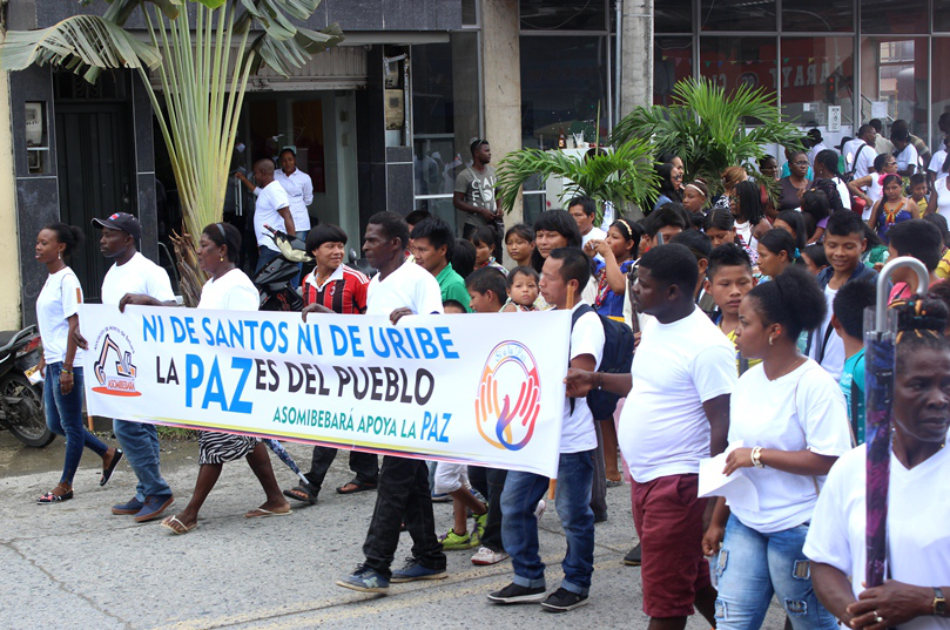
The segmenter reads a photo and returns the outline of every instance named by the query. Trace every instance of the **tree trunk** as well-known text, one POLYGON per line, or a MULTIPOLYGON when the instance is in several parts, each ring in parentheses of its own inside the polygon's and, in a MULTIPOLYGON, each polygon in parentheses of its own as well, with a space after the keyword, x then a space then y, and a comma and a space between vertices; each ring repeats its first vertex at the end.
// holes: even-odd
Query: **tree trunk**
POLYGON ((179 289, 183 298, 183 306, 195 308, 199 302, 203 285, 207 280, 207 276, 200 268, 198 264, 197 253, 194 240, 183 226, 181 235, 173 231, 171 237, 177 261, 180 277, 179 289))

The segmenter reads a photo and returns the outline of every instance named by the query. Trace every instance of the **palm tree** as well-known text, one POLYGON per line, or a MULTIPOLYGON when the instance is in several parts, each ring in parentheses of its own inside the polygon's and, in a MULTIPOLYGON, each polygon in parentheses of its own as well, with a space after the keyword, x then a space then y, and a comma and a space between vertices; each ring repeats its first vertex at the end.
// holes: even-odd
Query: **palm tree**
POLYGON ((289 19, 306 20, 320 4, 320 0, 110 0, 104 15, 75 15, 45 29, 8 32, 0 50, 0 67, 5 70, 22 70, 33 64, 57 66, 82 75, 88 82, 95 82, 102 70, 126 68, 137 70, 149 95, 169 154, 181 201, 184 220, 182 234, 173 236, 182 278, 181 288, 186 305, 196 306, 204 278, 196 263, 196 242, 204 226, 221 220, 237 126, 249 77, 265 65, 284 76, 305 64, 310 57, 342 42, 342 30, 335 24, 319 32, 294 25, 289 19), (124 28, 129 18, 141 9, 150 44, 124 28), (157 71, 163 99, 152 89, 148 71, 157 71))
MULTIPOLYGON (((542 184, 551 176, 558 176, 565 179, 564 201, 573 196, 583 194, 602 202, 610 202, 623 213, 633 205, 641 205, 654 193, 659 181, 654 169, 653 148, 648 140, 633 138, 619 145, 614 151, 597 150, 583 158, 575 158, 558 151, 544 151, 537 149, 523 149, 508 154, 499 164, 498 188, 502 205, 506 212, 510 212, 524 183, 533 176, 540 176, 542 184)), ((602 219, 599 209, 597 221, 602 219)))
POLYGON ((639 107, 621 120, 613 130, 612 143, 621 143, 633 138, 652 138, 658 153, 671 153, 679 156, 684 162, 688 179, 703 178, 715 194, 722 191, 720 175, 728 166, 744 166, 762 182, 761 175, 757 172, 759 159, 766 156, 766 145, 800 146, 804 135, 794 124, 783 121, 774 95, 768 95, 764 89, 742 85, 727 96, 726 90, 703 77, 698 80, 689 79, 678 82, 674 88, 674 104, 666 106, 639 107))

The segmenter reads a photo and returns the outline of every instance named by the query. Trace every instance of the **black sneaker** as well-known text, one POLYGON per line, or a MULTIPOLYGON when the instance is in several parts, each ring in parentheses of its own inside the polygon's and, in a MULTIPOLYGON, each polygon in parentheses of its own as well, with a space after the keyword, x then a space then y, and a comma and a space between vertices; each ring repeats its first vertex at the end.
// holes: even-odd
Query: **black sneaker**
POLYGON ((569 611, 589 603, 589 597, 586 595, 580 595, 567 590, 563 588, 559 588, 540 604, 546 610, 552 612, 564 612, 569 611))
POLYGON ((502 589, 489 594, 488 599, 493 602, 504 604, 531 603, 537 603, 545 600, 546 591, 545 587, 530 588, 511 583, 502 589))
POLYGON ((623 559, 624 564, 630 566, 641 566, 641 544, 638 543, 623 559))

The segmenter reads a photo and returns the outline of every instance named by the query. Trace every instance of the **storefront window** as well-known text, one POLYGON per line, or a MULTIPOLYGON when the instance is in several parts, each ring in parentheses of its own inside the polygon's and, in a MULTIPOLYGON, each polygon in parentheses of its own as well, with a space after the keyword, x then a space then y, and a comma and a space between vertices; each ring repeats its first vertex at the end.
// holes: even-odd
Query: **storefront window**
POLYGON ((775 94, 779 74, 776 65, 777 46, 775 37, 701 37, 700 42, 700 75, 710 79, 730 92, 744 84, 755 88, 764 87, 767 93, 775 94))
POLYGON ((417 209, 426 209, 455 226, 455 211, 452 205, 452 194, 456 177, 471 159, 469 144, 480 135, 479 119, 478 34, 474 32, 452 34, 449 43, 412 46, 412 106, 414 181, 417 209))
POLYGON ((861 37, 862 67, 861 77, 862 101, 862 119, 880 118, 888 128, 891 121, 898 119, 908 120, 911 133, 927 139, 928 131, 927 109, 928 97, 928 58, 926 38, 861 37))
POLYGON ((861 33, 898 34, 922 34, 928 32, 928 0, 903 0, 899 2, 861 2, 861 33))
POLYGON ((788 120, 809 129, 818 128, 821 132, 826 146, 838 145, 842 136, 853 136, 853 112, 854 74, 853 37, 830 37, 826 38, 782 38, 780 72, 783 116, 788 120), (828 130, 830 106, 840 107, 840 117, 837 130, 828 130))
MULTIPOLYGON (((946 130, 941 130, 938 124, 941 115, 946 114, 950 117, 950 77, 946 73, 938 72, 931 75, 932 102, 932 112, 931 116, 932 124, 931 143, 930 147, 933 153, 939 149, 946 131, 950 131, 950 126, 945 125, 946 130)), ((947 59, 950 54, 950 38, 933 38, 933 59, 947 59)))
POLYGON ((609 132, 607 125, 607 109, 609 102, 606 89, 607 53, 606 37, 571 36, 559 37, 523 37, 521 41, 522 120, 523 146, 547 149, 556 146, 562 132, 570 144, 583 133, 583 142, 596 142, 598 115, 600 123, 599 135, 603 139, 609 132))
POLYGON ((555 3, 548 0, 520 0, 520 28, 524 30, 606 31, 607 27, 607 0, 561 0, 555 3))
POLYGON ((700 7, 700 31, 777 31, 776 8, 775 0, 759 0, 753 3, 746 0, 701 0, 700 7))
POLYGON ((656 33, 692 33, 692 20, 693 4, 692 0, 664 0, 654 5, 654 29, 656 33))
POLYGON ((659 37, 655 39, 654 54, 653 101, 655 105, 669 105, 673 97, 673 88, 678 81, 693 77, 692 39, 687 37, 659 37))
POLYGON ((783 2, 782 9, 782 31, 813 32, 845 32, 854 30, 854 0, 796 0, 792 2, 783 2))
POLYGON ((477 0, 462 0, 462 26, 477 26, 478 24, 476 3, 477 5, 477 0))
POLYGON ((950 32, 950 0, 933 0, 933 32, 950 32))

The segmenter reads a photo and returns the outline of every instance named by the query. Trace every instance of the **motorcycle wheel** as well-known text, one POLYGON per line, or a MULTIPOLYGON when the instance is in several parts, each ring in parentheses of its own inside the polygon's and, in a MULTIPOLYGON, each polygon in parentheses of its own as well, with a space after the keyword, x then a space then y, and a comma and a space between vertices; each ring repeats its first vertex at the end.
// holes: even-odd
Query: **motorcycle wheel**
POLYGON ((9 431, 19 440, 27 446, 39 448, 48 445, 54 440, 55 436, 47 427, 42 395, 38 389, 32 385, 26 377, 18 373, 9 373, 0 380, 0 396, 9 397, 17 397, 21 399, 20 403, 12 408, 17 417, 8 418, 9 431))

